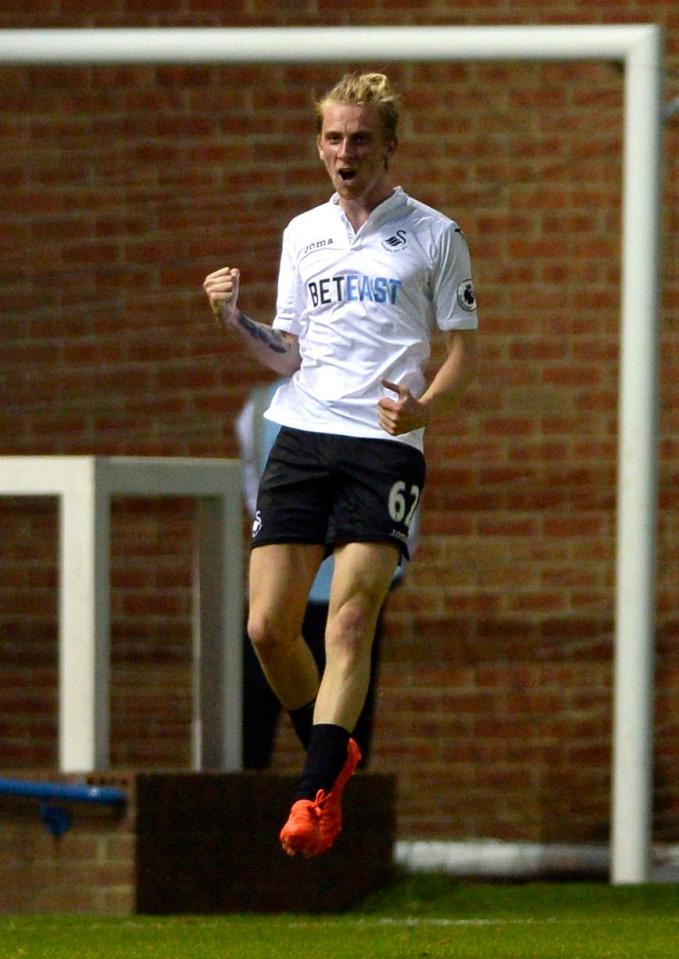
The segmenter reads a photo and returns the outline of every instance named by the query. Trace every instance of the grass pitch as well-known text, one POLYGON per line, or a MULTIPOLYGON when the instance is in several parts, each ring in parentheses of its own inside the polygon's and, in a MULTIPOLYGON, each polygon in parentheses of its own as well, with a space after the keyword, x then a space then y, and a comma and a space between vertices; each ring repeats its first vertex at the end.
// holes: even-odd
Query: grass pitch
POLYGON ((589 883, 465 884, 440 875, 400 878, 391 887, 365 901, 361 908, 341 915, 246 915, 170 917, 17 916, 0 918, 0 956, 5 959, 283 959, 309 959, 318 955, 330 959, 671 959, 679 954, 679 884, 620 887, 589 883))

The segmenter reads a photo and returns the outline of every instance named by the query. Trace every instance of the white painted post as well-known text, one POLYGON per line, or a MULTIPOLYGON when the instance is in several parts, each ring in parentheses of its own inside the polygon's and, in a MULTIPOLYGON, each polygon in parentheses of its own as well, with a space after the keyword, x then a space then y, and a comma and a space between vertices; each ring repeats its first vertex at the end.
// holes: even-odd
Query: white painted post
POLYGON ((659 268, 662 110, 662 33, 658 30, 649 31, 628 53, 625 107, 623 268, 618 475, 613 771, 611 841, 611 876, 614 883, 637 883, 649 880, 652 822, 653 721, 657 454, 659 268))
POLYGON ((240 524, 239 516, 231 515, 233 504, 223 498, 204 498, 198 502, 196 510, 196 541, 194 583, 194 748, 193 766, 197 769, 237 770, 241 768, 242 638, 241 603, 227 602, 227 596, 236 594, 242 582, 240 524), (239 535, 234 539, 234 519, 239 535))
POLYGON ((97 464, 93 457, 73 458, 68 485, 60 496, 60 532, 61 578, 59 598, 59 768, 66 772, 107 769, 109 760, 109 715, 110 599, 109 594, 110 560, 109 501, 106 492, 99 488, 96 479, 97 464))

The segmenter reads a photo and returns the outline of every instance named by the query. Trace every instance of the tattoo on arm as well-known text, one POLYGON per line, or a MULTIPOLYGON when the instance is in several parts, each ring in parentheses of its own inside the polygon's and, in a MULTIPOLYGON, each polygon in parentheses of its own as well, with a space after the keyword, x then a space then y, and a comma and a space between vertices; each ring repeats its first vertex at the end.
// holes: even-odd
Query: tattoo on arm
POLYGON ((279 331, 254 321, 245 314, 239 311, 237 317, 237 322, 251 337, 260 341, 275 353, 287 353, 289 350, 289 346, 284 340, 279 331))

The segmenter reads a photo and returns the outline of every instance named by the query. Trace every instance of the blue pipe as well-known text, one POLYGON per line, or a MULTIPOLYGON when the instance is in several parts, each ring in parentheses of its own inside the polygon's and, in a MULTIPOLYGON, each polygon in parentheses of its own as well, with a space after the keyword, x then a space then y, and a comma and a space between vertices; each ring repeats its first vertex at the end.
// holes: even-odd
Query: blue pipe
POLYGON ((93 803, 121 807, 127 803, 126 793, 114 787, 54 783, 0 778, 0 796, 37 799, 41 800, 39 809, 40 817, 45 827, 56 839, 70 829, 71 819, 69 812, 60 806, 54 805, 54 801, 93 803))
POLYGON ((110 805, 124 805, 127 800, 126 794, 121 790, 114 787, 107 787, 71 784, 60 784, 54 783, 0 778, 0 795, 47 800, 56 800, 94 803, 110 805))

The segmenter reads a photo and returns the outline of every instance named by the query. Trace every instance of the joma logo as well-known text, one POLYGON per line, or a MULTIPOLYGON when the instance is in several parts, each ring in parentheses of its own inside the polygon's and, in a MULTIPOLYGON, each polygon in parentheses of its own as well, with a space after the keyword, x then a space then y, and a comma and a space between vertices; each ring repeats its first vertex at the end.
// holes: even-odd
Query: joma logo
POLYGON ((333 244, 333 239, 329 238, 315 241, 307 245, 303 251, 302 256, 304 256, 308 253, 329 246, 333 244))

